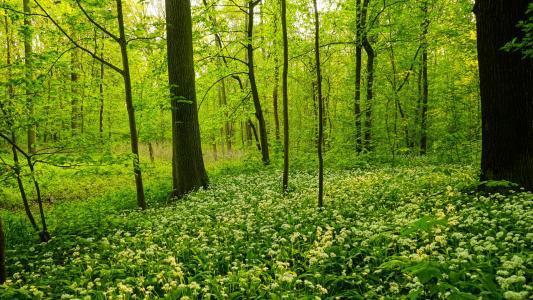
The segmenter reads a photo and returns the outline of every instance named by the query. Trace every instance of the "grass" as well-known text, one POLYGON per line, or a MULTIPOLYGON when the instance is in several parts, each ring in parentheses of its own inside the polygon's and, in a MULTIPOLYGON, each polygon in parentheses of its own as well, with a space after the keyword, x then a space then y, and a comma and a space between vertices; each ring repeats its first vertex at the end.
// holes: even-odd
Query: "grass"
POLYGON ((169 187, 166 180, 152 180, 146 191, 153 208, 143 212, 132 208, 135 202, 133 191, 128 189, 107 193, 84 201, 64 201, 50 207, 48 213, 54 238, 47 244, 35 244, 32 234, 19 218, 9 215, 6 221, 8 245, 8 271, 12 279, 0 289, 0 298, 126 299, 141 298, 191 299, 202 298, 220 299, 279 298, 374 298, 525 299, 531 297, 533 224, 533 194, 518 191, 505 195, 479 195, 468 191, 476 179, 475 168, 452 165, 382 166, 362 167, 353 170, 335 169, 326 173, 325 209, 316 209, 316 174, 303 166, 291 173, 291 192, 285 196, 280 191, 281 176, 275 166, 259 169, 251 164, 226 166, 211 172, 211 189, 198 191, 179 201, 168 202, 166 196, 169 187))

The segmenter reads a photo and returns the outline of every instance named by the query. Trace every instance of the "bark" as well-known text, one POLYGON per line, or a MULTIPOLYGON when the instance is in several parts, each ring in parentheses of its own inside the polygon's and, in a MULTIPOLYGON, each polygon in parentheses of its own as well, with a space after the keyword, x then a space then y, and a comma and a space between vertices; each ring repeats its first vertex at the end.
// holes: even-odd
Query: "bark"
POLYGON ((5 256, 5 242, 3 226, 1 218, 0 219, 0 284, 2 284, 6 281, 7 273, 6 275, 5 256))
POLYGON ((248 14, 247 37, 248 42, 247 45, 247 56, 248 74, 255 111, 255 115, 258 121, 260 143, 261 145, 262 160, 265 165, 270 164, 268 141, 265 119, 263 114, 256 82, 255 73, 253 39, 254 11, 255 6, 259 3, 259 1, 250 0, 248 3, 248 14))
MULTIPOLYGON (((20 165, 17 148, 15 147, 16 143, 16 136, 15 131, 11 130, 11 140, 13 144, 11 148, 13 156, 14 168, 15 175, 17 183, 23 204, 25 212, 32 227, 37 233, 39 230, 30 208, 26 193, 25 192, 24 185, 21 176, 20 165)), ((11 47, 12 43, 11 38, 11 32, 9 26, 9 21, 6 13, 5 18, 6 47, 6 64, 8 68, 8 84, 7 88, 8 92, 8 98, 11 104, 14 99, 14 87, 12 83, 11 47)), ((7 112, 0 102, 0 108, 3 114, 7 121, 7 125, 12 128, 13 126, 13 122, 11 116, 9 116, 7 112)))
MULTIPOLYGON (((274 24, 273 22, 274 32, 273 52, 274 58, 274 83, 272 96, 273 100, 273 111, 274 115, 275 133, 275 137, 279 142, 280 136, 280 129, 279 118, 278 107, 279 73, 279 61, 277 47, 277 18, 274 18, 274 24)), ((282 28, 283 26, 283 10, 284 0, 282 0, 282 28)))
POLYGON ((487 0, 483 1, 477 0, 475 7, 477 22, 477 41, 480 81, 482 130, 481 180, 505 180, 519 184, 529 191, 533 191, 533 60, 529 58, 523 58, 520 52, 506 52, 500 48, 513 39, 522 37, 524 33, 515 25, 521 20, 527 19, 525 13, 530 0, 504 1, 487 0))
POLYGON ((195 78, 193 54, 191 6, 190 0, 166 0, 167 45, 168 57, 168 66, 172 113, 173 177, 173 196, 181 197, 190 192, 199 188, 208 186, 208 178, 205 168, 202 154, 195 86, 195 78))
POLYGON ((424 20, 422 26, 422 62, 421 66, 422 76, 421 80, 422 86, 421 116, 420 144, 420 154, 424 155, 427 151, 427 122, 428 100, 428 49, 427 36, 429 23, 428 16, 428 4, 426 0, 423 3, 422 9, 424 16, 424 20))
MULTIPOLYGON (((282 28, 283 50, 283 61, 282 82, 283 104, 283 117, 284 147, 284 156, 283 179, 283 189, 286 193, 288 190, 289 168, 289 127, 288 104, 288 36, 287 31, 286 8, 286 0, 281 0, 281 16, 282 28)), ((277 110, 274 114, 277 115, 277 110)))
POLYGON ((361 0, 356 0, 356 32, 355 55, 355 63, 356 67, 355 72, 355 85, 354 108, 355 119, 356 141, 356 151, 359 152, 361 151, 361 106, 360 102, 361 98, 361 90, 362 56, 362 37, 363 33, 362 24, 362 17, 361 0))
POLYGON ((320 41, 319 30, 320 26, 319 21, 319 15, 317 5, 317 0, 313 0, 314 7, 315 29, 315 57, 316 71, 317 89, 318 111, 318 132, 317 151, 319 164, 318 185, 318 206, 323 208, 323 171, 324 167, 323 158, 323 123, 323 110, 322 85, 322 81, 320 61, 320 41))
POLYGON ((252 120, 248 119, 248 123, 249 133, 248 132, 249 137, 249 141, 251 141, 252 135, 252 133, 255 140, 257 149, 260 151, 261 151, 261 146, 259 138, 257 132, 256 128, 252 120))
POLYGON ((363 42, 365 50, 367 54, 367 93, 366 98, 365 119, 364 140, 364 144, 363 146, 364 150, 368 151, 372 150, 372 120, 373 98, 374 70, 375 52, 366 36, 363 42))
MULTIPOLYGON (((104 125, 104 106, 105 104, 104 99, 105 101, 104 94, 104 85, 103 83, 105 74, 104 72, 105 68, 103 63, 100 63, 100 67, 99 86, 99 132, 100 142, 103 143, 104 125)), ((101 57, 104 58, 104 43, 102 40, 101 57)))
POLYGON ((23 40, 24 47, 25 69, 25 78, 26 82, 25 85, 26 101, 30 122, 27 131, 27 137, 28 153, 35 153, 36 131, 34 119, 34 110, 33 81, 33 57, 32 38, 33 40, 31 13, 30 0, 23 0, 23 7, 24 15, 23 19, 24 25, 24 42, 23 40))
POLYGON ((72 49, 71 52, 71 72, 70 76, 71 82, 71 127, 72 135, 76 135, 79 127, 80 127, 80 105, 79 84, 79 76, 78 72, 79 66, 79 53, 78 49, 72 49))
POLYGON ((127 48, 127 43, 125 33, 124 18, 122 6, 122 0, 116 0, 117 12, 117 19, 119 30, 119 38, 118 43, 120 47, 123 67, 122 74, 125 90, 125 100, 127 109, 129 125, 131 149, 133 157, 133 164, 136 187, 137 203, 142 210, 146 208, 145 196, 139 157, 138 132, 136 127, 135 110, 133 102, 131 78, 127 48))

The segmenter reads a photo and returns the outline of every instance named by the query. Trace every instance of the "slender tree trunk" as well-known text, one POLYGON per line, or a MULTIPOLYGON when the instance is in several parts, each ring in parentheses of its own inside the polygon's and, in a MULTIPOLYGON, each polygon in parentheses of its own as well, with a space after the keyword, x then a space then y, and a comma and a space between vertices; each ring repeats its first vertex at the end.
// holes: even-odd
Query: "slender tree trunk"
MULTIPOLYGON (((283 104, 283 115, 284 146, 284 156, 283 179, 283 189, 286 193, 288 190, 289 168, 289 125, 288 102, 288 36, 287 31, 286 8, 286 0, 281 0, 281 19, 282 25, 283 47, 283 61, 282 82, 283 104)), ((274 113, 277 115, 277 112, 274 113)))
POLYGON ((249 140, 251 141, 252 135, 255 140, 257 149, 260 151, 261 151, 261 146, 257 131, 255 126, 252 120, 248 119, 249 136, 249 140))
POLYGON ((168 66, 172 113, 173 161, 173 194, 177 197, 181 197, 190 192, 199 188, 208 186, 208 177, 204 165, 202 153, 195 87, 195 78, 193 54, 191 9, 190 0, 166 0, 167 45, 168 57, 168 66))
POLYGON ((527 19, 525 13, 530 0, 504 1, 487 0, 483 1, 477 0, 474 10, 477 18, 477 42, 480 80, 482 132, 481 180, 507 180, 518 184, 533 192, 533 58, 523 58, 520 52, 506 52, 500 48, 513 39, 523 37, 523 32, 516 26, 519 21, 527 19))
MULTIPOLYGON (((15 146, 16 142, 16 135, 14 130, 12 128, 11 133, 11 138, 13 145, 11 145, 12 152, 13 156, 14 167, 14 171, 25 212, 31 225, 36 232, 40 231, 38 227, 31 211, 21 176, 21 171, 19 159, 17 150, 15 146)), ((8 78, 8 84, 7 88, 8 92, 8 98, 11 104, 14 99, 14 88, 12 82, 11 47, 11 32, 9 26, 9 20, 7 14, 5 16, 6 49, 6 63, 8 70, 7 74, 8 78)), ((0 108, 4 116, 8 122, 8 126, 12 127, 13 125, 12 119, 4 108, 0 103, 0 108)))
POLYGON ((422 26, 422 66, 421 64, 422 71, 422 91, 421 120, 420 143, 420 154, 424 155, 427 151, 427 122, 428 100, 428 49, 427 36, 429 23, 428 14, 428 4, 426 0, 423 3, 422 9, 424 16, 424 20, 422 26))
POLYGON ((80 106, 79 83, 79 76, 78 72, 79 66, 79 53, 78 49, 72 49, 71 52, 71 75, 70 73, 71 81, 71 127, 72 135, 77 135, 80 124, 80 106))
POLYGON ((116 0, 117 12, 117 18, 119 30, 119 43, 121 51, 122 62, 123 66, 122 73, 125 89, 125 100, 127 108, 129 124, 131 148, 133 156, 133 166, 136 184, 137 204, 142 209, 146 209, 145 197, 139 155, 138 134, 135 117, 135 110, 133 102, 131 78, 127 48, 127 43, 125 33, 123 9, 122 8, 122 0, 116 0))
MULTIPOLYGON (((273 110, 274 114, 275 132, 275 137, 279 142, 280 136, 280 126, 279 122, 278 103, 279 78, 279 61, 277 47, 277 18, 274 18, 273 24, 274 30, 273 52, 274 58, 274 81, 272 97, 273 99, 273 110)), ((282 2, 282 11, 284 4, 282 2)), ((283 25, 283 19, 282 21, 282 27, 283 25)), ((282 13, 283 15, 283 10, 282 13)))
POLYGON ((24 36, 24 46, 25 68, 25 76, 26 81, 25 85, 26 101, 30 122, 27 131, 27 136, 28 152, 32 154, 35 152, 36 134, 36 129, 34 117, 34 106, 33 81, 33 56, 32 41, 33 37, 32 30, 33 32, 31 13, 30 0, 23 0, 23 5, 24 17, 23 17, 25 29, 23 32, 24 36))
POLYGON ((253 41, 254 10, 255 6, 259 3, 257 0, 250 0, 248 3, 248 21, 247 32, 248 44, 247 42, 248 73, 253 101, 255 109, 255 115, 258 121, 259 135, 261 144, 262 160, 266 166, 270 163, 266 125, 261 105, 258 91, 255 76, 254 56, 253 41))
POLYGON ((363 33, 362 22, 362 17, 361 0, 356 0, 356 32, 355 55, 355 63, 356 67, 355 72, 355 89, 354 108, 355 120, 356 140, 356 144, 355 148, 357 152, 361 152, 361 140, 362 142, 361 133, 361 84, 362 62, 362 37, 363 33))
POLYGON ((5 260, 5 240, 3 226, 1 218, 0 219, 0 284, 3 284, 6 280, 7 275, 6 271, 5 260))
MULTIPOLYGON (((105 101, 104 94, 104 77, 105 73, 104 72, 105 68, 103 63, 100 63, 100 68, 99 89, 99 132, 100 142, 103 143, 104 125, 104 106, 105 104, 104 99, 105 101)), ((101 57, 104 58, 104 43, 102 40, 101 57)))
POLYGON ((42 198, 39 184, 35 176, 34 164, 29 156, 26 157, 30 172, 30 176, 34 185, 34 188, 36 193, 39 210, 41 222, 40 240, 45 243, 49 241, 51 237, 48 231, 45 214, 44 215, 44 210, 42 198))
POLYGON ((364 148, 367 152, 372 150, 372 120, 373 98, 374 70, 375 52, 366 36, 365 35, 364 44, 365 51, 367 54, 367 90, 365 116, 364 144, 364 148))
POLYGON ((317 0, 313 0, 314 7, 315 29, 315 55, 316 73, 317 83, 318 117, 318 134, 317 149, 319 165, 318 184, 318 206, 323 208, 323 173, 324 169, 323 156, 323 110, 322 85, 322 81, 320 61, 320 41, 319 30, 320 26, 319 21, 319 15, 317 5, 317 0))

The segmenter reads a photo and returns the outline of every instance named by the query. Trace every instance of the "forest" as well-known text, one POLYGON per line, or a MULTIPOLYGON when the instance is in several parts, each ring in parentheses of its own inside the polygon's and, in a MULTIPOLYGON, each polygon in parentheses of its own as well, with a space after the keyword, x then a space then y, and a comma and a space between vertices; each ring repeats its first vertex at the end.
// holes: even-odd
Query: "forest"
POLYGON ((0 0, 0 299, 476 299, 533 299, 533 0, 0 0))

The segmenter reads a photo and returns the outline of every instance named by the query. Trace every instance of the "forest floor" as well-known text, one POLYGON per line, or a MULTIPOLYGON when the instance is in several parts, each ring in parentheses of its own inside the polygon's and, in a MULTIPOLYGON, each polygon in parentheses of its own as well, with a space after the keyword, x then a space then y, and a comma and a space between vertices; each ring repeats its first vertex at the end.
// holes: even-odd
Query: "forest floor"
POLYGON ((47 207, 53 240, 46 244, 38 244, 22 219, 11 214, 5 218, 8 246, 7 258, 10 280, 0 288, 0 298, 110 299, 157 298, 178 299, 205 299, 296 298, 409 298, 488 299, 526 299, 532 295, 533 261, 533 194, 518 191, 507 194, 480 195, 469 191, 477 179, 474 166, 438 165, 359 168, 352 170, 329 170, 325 178, 325 208, 316 208, 316 172, 291 170, 291 192, 285 195, 280 192, 281 175, 278 169, 243 166, 229 167, 211 174, 212 187, 194 193, 178 201, 167 200, 168 180, 153 179, 147 187, 148 201, 158 202, 145 212, 133 209, 135 198, 131 190, 103 194, 84 201, 65 201, 47 207))

